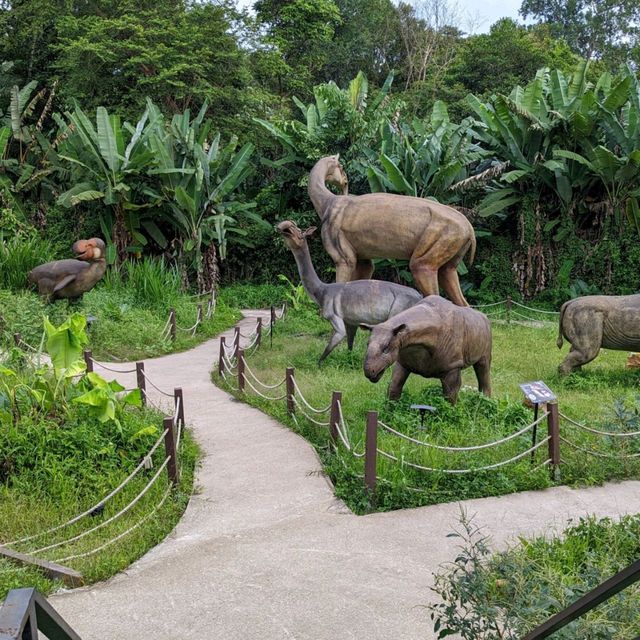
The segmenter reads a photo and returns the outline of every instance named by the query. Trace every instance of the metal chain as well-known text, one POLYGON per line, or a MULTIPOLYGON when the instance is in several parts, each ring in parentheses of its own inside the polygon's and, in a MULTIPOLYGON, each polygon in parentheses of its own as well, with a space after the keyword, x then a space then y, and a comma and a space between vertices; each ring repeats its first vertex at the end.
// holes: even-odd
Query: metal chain
POLYGON ((378 423, 383 429, 394 435, 418 445, 442 451, 453 452, 461 452, 481 450, 497 446, 510 441, 532 429, 535 426, 542 422, 550 413, 546 411, 542 416, 532 423, 524 427, 518 431, 502 439, 489 443, 479 445, 464 447, 450 447, 442 446, 416 439, 400 432, 380 421, 378 423))

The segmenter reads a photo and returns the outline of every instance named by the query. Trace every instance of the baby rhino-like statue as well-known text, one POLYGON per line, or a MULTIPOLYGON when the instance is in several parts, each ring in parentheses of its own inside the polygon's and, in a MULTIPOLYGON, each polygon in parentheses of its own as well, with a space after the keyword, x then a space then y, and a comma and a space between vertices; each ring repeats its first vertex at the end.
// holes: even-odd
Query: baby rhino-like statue
POLYGON ((492 340, 490 324, 485 315, 468 307, 457 306, 441 297, 433 295, 425 298, 415 306, 374 327, 364 327, 372 330, 364 364, 364 372, 369 381, 377 382, 389 366, 395 362, 388 397, 393 400, 400 398, 404 385, 410 373, 415 373, 427 378, 437 378, 441 380, 444 396, 452 405, 456 403, 461 384, 461 370, 473 365, 478 382, 479 390, 487 396, 491 395, 490 371, 492 340))
POLYGON ((564 336, 571 344, 571 350, 560 365, 558 370, 562 374, 568 374, 596 358, 601 348, 635 351, 640 350, 640 294, 624 296, 586 296, 568 301, 560 308, 559 333, 556 346, 562 347, 564 336))

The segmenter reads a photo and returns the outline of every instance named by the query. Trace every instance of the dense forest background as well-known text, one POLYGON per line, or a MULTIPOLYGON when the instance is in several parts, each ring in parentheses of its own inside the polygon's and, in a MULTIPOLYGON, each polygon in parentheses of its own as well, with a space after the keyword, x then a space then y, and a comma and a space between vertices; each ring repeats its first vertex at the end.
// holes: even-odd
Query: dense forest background
MULTIPOLYGON (((475 225, 480 246, 474 266, 462 269, 467 294, 475 301, 514 295, 560 301, 586 292, 637 292, 640 270, 640 89, 637 72, 640 61, 640 5, 634 0, 523 0, 520 13, 526 24, 503 18, 482 34, 472 34, 479 25, 446 0, 420 0, 411 4, 386 0, 257 0, 249 11, 230 1, 140 0, 7 0, 0 2, 0 232, 3 238, 44 239, 52 254, 67 257, 72 240, 96 234, 107 238, 112 262, 155 254, 180 265, 186 283, 204 290, 217 280, 272 281, 278 273, 293 274, 294 266, 288 251, 274 239, 273 224, 288 217, 302 225, 318 223, 305 189, 308 172, 319 157, 340 152, 353 192, 385 191, 430 197, 459 208, 475 225)), ((408 276, 404 263, 385 261, 378 266, 384 276, 402 280, 408 276)), ((332 278, 331 265, 317 240, 313 255, 324 278, 332 278)))

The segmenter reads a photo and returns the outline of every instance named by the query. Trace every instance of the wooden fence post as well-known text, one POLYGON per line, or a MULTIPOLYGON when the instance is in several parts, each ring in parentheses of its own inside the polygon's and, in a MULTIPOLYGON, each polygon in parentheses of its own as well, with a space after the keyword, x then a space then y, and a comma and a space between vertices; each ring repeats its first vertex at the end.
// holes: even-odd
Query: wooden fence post
POLYGON ((370 410, 367 414, 366 429, 365 452, 365 485, 371 492, 375 491, 377 478, 377 442, 378 420, 378 412, 370 410))
POLYGON ((245 369, 244 350, 240 348, 237 352, 237 365, 238 387, 240 392, 245 392, 245 369))
POLYGON ((144 370, 144 362, 136 362, 136 371, 137 385, 141 392, 141 398, 143 406, 147 405, 146 386, 146 380, 144 370))
POLYGON ((337 444, 338 440, 338 425, 340 418, 338 403, 340 403, 342 398, 342 393, 338 391, 333 391, 332 393, 330 415, 330 420, 329 429, 331 438, 334 444, 337 444))
POLYGON ((185 424, 184 413, 184 399, 183 392, 182 388, 174 388, 174 410, 177 414, 177 421, 183 428, 185 424))
POLYGON ((90 350, 85 350, 83 353, 84 360, 86 365, 86 369, 87 373, 95 371, 94 370, 93 364, 92 351, 90 350))
POLYGON ((276 319, 275 316, 275 307, 271 305, 270 310, 270 348, 272 348, 273 344, 273 332, 276 319))
POLYGON ((171 340, 175 342, 177 333, 176 313, 174 309, 171 309, 170 312, 169 323, 170 321, 170 334, 171 340))
POLYGON ((237 359, 238 357, 240 346, 240 329, 237 325, 234 328, 234 354, 237 359))
POLYGON ((226 344, 225 337, 221 335, 219 343, 219 355, 218 370, 218 374, 222 377, 224 370, 224 359, 226 356, 226 344))
POLYGON ((558 406, 557 402, 549 402, 547 405, 548 415, 547 419, 549 440, 548 443, 548 450, 552 473, 555 480, 559 480, 560 448, 559 417, 558 406))
POLYGON ((165 449, 166 455, 169 459, 167 466, 168 477, 170 481, 174 486, 178 484, 179 480, 179 473, 178 468, 175 436, 174 427, 174 419, 171 417, 165 417, 163 423, 164 430, 166 430, 165 439, 165 449))
POLYGON ((512 301, 511 296, 507 296, 506 301, 506 318, 508 325, 510 322, 512 305, 512 301))
POLYGON ((290 367, 286 369, 286 396, 287 412, 289 416, 293 417, 295 412, 294 399, 294 381, 293 383, 295 369, 290 367))
POLYGON ((258 348, 261 345, 262 329, 262 318, 258 316, 257 320, 256 333, 256 344, 258 348))

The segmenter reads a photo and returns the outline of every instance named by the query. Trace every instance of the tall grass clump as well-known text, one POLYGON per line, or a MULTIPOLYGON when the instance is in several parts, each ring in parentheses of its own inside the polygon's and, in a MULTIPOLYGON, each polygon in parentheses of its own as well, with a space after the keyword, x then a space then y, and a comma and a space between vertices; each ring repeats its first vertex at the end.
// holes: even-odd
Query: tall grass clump
POLYGON ((24 237, 19 234, 9 239, 0 236, 0 288, 8 289, 17 292, 28 286, 27 273, 35 267, 53 259, 53 252, 48 242, 35 235, 24 237))
POLYGON ((146 258, 138 261, 127 261, 120 265, 110 267, 105 274, 101 286, 107 291, 114 294, 126 293, 133 303, 146 308, 161 308, 168 309, 175 306, 181 294, 181 280, 179 270, 174 266, 169 264, 163 259, 146 258))

